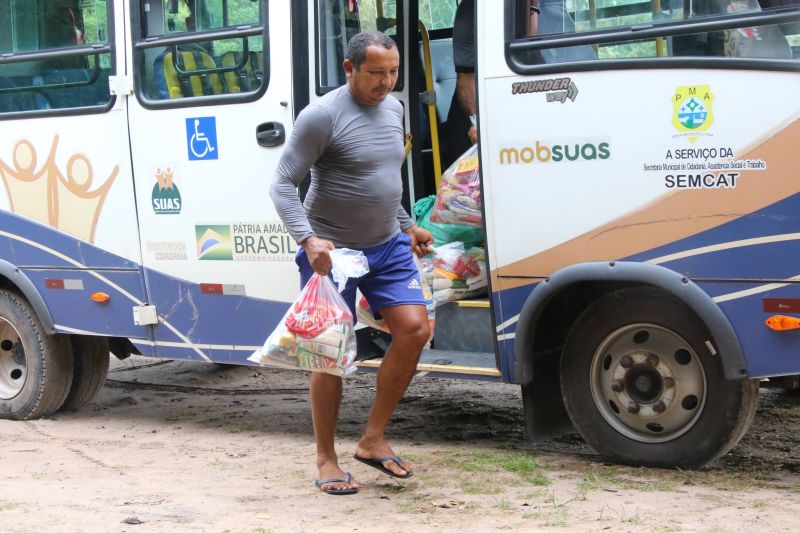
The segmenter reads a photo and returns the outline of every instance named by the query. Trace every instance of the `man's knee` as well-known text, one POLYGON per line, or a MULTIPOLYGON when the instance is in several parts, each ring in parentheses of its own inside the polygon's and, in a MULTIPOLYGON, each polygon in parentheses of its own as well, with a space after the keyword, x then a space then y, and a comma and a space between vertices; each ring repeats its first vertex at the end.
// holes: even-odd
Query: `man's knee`
POLYGON ((416 347, 423 348, 430 338, 431 333, 430 324, 426 316, 425 319, 418 319, 410 320, 404 324, 404 326, 395 336, 399 339, 412 344, 416 347))

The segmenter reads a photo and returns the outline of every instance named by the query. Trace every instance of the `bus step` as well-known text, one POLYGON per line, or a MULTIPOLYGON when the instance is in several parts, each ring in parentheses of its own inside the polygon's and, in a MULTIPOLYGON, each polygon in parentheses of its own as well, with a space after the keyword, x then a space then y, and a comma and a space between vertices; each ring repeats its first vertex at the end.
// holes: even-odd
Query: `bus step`
POLYGON ((447 303, 436 308, 434 346, 438 350, 448 350, 470 352, 488 352, 493 353, 495 349, 491 312, 488 300, 466 300, 447 303))
MULTIPOLYGON (((464 352, 434 349, 432 350, 424 350, 417 366, 418 372, 425 372, 456 375, 461 375, 465 377, 479 377, 498 378, 502 375, 496 367, 496 361, 494 353, 488 352, 464 352)), ((361 369, 377 369, 382 362, 382 358, 358 361, 355 365, 361 369)))

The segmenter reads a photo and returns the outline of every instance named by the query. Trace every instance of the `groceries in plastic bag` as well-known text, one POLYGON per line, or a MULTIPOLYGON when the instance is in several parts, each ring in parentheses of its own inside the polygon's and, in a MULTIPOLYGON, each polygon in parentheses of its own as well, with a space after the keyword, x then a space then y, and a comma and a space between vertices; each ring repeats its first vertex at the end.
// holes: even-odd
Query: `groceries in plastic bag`
POLYGON ((474 298, 486 294, 488 287, 486 272, 486 258, 483 248, 473 247, 465 250, 463 243, 459 242, 454 242, 434 248, 434 258, 433 265, 434 269, 433 288, 434 299, 437 306, 452 301, 474 298))
POLYGON ((426 229, 432 233, 435 243, 440 245, 458 241, 462 242, 468 247, 481 243, 484 239, 484 231, 483 227, 469 226, 458 224, 436 223, 430 221, 430 216, 435 204, 436 196, 432 195, 427 197, 422 198, 415 203, 413 209, 419 227, 426 229))
MULTIPOLYGON (((354 330, 354 318, 331 278, 315 273, 261 348, 247 359, 261 364, 303 369, 341 375, 355 371, 356 341, 354 330)), ((331 255, 334 269, 339 268, 339 283, 343 287, 347 277, 358 277, 368 273, 368 266, 362 252, 346 251, 331 255)))
MULTIPOLYGON (((435 303, 431 286, 433 279, 433 265, 432 260, 424 258, 420 260, 415 255, 414 259, 420 272, 422 295, 424 299, 430 326, 431 336, 433 335, 435 324, 435 303)), ((356 307, 356 311, 358 323, 383 331, 387 333, 391 333, 386 323, 383 319, 375 317, 365 297, 361 295, 356 307)))
POLYGON ((443 173, 437 194, 436 201, 430 216, 430 221, 438 223, 458 224, 481 227, 482 223, 481 206, 481 189, 477 145, 474 145, 461 156, 443 173))

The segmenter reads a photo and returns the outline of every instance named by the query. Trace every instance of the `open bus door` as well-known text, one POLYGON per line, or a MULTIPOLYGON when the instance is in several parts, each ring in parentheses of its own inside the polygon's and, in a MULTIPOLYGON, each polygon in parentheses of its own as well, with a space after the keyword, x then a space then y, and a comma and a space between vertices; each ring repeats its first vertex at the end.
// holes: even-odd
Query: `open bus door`
POLYGON ((131 153, 134 164, 144 269, 149 301, 157 313, 151 315, 159 355, 242 363, 263 340, 285 306, 296 296, 297 285, 284 281, 298 278, 294 258, 296 247, 273 208, 268 191, 286 136, 291 133, 292 117, 291 55, 285 47, 292 35, 289 1, 129 0, 133 23, 131 64, 135 93, 130 104, 131 153))
MULTIPOLYGON (((342 66, 349 39, 360 31, 379 29, 394 39, 400 51, 401 66, 399 78, 392 95, 399 100, 405 109, 404 126, 406 132, 412 135, 410 152, 403 170, 404 184, 403 206, 411 213, 414 202, 435 190, 435 176, 431 148, 432 142, 427 102, 432 101, 434 93, 441 100, 445 115, 454 90, 453 77, 446 83, 433 86, 433 72, 426 87, 425 56, 427 52, 429 67, 431 54, 442 79, 453 69, 451 35, 456 2, 441 2, 435 9, 443 15, 437 18, 437 32, 432 36, 420 30, 419 20, 423 18, 431 26, 431 10, 420 12, 417 2, 401 2, 393 0, 378 0, 374 3, 328 0, 307 3, 313 27, 309 31, 308 58, 312 73, 308 93, 311 101, 347 82, 342 66)), ((488 299, 448 303, 437 307, 433 348, 423 352, 418 368, 422 372, 478 379, 497 379, 501 376, 496 363, 488 299)), ((377 368, 389 340, 388 336, 374 330, 359 330, 359 367, 369 369, 377 368)))

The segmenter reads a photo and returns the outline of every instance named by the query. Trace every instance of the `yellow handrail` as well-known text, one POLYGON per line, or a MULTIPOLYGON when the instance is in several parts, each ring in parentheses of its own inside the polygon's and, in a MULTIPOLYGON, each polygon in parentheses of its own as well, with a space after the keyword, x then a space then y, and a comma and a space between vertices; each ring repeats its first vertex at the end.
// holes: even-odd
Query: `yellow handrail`
MULTIPOLYGON (((666 55, 666 40, 662 37, 656 37, 656 53, 658 57, 662 57, 666 55)), ((661 0, 651 0, 653 18, 653 22, 658 22, 658 18, 660 14, 661 10, 661 0)))
MULTIPOLYGON (((428 104, 428 111, 431 136, 432 155, 436 188, 438 190, 441 180, 441 165, 439 139, 438 127, 435 101, 428 104)), ((423 22, 419 20, 419 29, 422 38, 425 73, 425 84, 427 95, 435 95, 433 81, 429 34, 423 22)))

